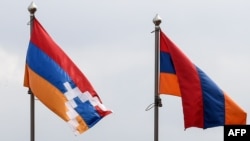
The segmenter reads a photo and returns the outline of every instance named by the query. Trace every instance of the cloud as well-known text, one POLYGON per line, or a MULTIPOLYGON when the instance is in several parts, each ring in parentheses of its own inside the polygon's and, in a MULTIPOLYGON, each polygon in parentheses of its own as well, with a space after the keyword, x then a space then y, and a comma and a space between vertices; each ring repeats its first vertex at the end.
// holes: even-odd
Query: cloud
POLYGON ((22 62, 24 62, 24 60, 21 60, 20 56, 17 56, 19 55, 11 52, 8 52, 8 50, 5 50, 6 47, 0 46, 0 58, 1 62, 0 63, 1 69, 0 71, 1 85, 5 86, 10 85, 7 83, 21 83, 20 79, 16 79, 18 78, 22 76, 23 76, 23 66, 21 66, 22 62))

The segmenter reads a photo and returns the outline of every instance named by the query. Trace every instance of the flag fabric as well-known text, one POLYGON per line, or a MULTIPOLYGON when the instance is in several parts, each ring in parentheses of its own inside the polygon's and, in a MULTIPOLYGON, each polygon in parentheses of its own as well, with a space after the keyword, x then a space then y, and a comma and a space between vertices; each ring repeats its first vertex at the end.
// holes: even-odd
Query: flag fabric
POLYGON ((75 134, 80 134, 92 127, 105 116, 113 112, 106 108, 102 103, 100 98, 90 83, 85 76, 72 61, 64 52, 53 40, 35 17, 32 22, 33 22, 31 36, 27 52, 24 79, 24 86, 29 88, 36 97, 46 106, 71 126, 75 134))
POLYGON ((207 128, 235 124, 246 124, 246 119, 247 115, 245 111, 239 106, 222 90, 198 67, 190 61, 180 49, 160 30, 160 69, 159 90, 159 94, 167 94, 181 97, 183 109, 185 129, 191 127, 196 127, 205 129, 207 128))

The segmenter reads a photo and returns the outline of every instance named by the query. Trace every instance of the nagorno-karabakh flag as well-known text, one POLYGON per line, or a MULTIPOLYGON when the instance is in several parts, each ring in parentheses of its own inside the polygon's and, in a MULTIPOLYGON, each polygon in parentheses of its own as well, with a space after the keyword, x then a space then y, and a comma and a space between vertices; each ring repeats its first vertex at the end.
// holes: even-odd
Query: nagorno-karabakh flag
POLYGON ((246 124, 246 119, 247 115, 245 111, 240 107, 222 90, 204 73, 201 69, 194 65, 170 39, 160 30, 160 73, 159 90, 159 94, 167 94, 181 97, 183 109, 184 117, 185 128, 193 127, 204 128, 208 128, 218 126, 230 125, 235 124, 246 124))
POLYGON ((109 114, 112 113, 111 110, 106 109, 101 100, 93 88, 90 83, 84 75, 64 52, 52 39, 35 17, 32 22, 33 22, 32 31, 26 58, 25 74, 24 79, 24 86, 30 88, 33 94, 45 105, 56 114, 68 123, 73 129, 76 134, 80 134, 87 130, 93 126, 104 117, 109 114))

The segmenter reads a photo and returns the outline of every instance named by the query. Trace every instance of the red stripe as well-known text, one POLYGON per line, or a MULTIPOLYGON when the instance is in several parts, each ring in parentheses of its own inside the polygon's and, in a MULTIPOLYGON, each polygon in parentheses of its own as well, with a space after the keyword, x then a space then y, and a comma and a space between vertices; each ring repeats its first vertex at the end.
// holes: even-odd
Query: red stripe
POLYGON ((93 88, 87 79, 84 75, 77 67, 72 61, 64 52, 53 40, 42 26, 38 21, 37 19, 34 19, 33 24, 32 34, 31 38, 31 42, 33 43, 37 46, 50 57, 63 69, 66 71, 74 82, 79 88, 82 92, 87 91, 89 91, 93 96, 97 96, 97 95, 93 88))
POLYGON ((183 108, 185 124, 185 128, 192 127, 198 127, 203 128, 204 124, 204 115, 203 108, 202 91, 200 81, 196 68, 193 64, 171 40, 167 38, 167 37, 162 31, 160 34, 160 45, 161 49, 162 49, 169 52, 173 61, 176 72, 179 82, 182 99, 183 108))

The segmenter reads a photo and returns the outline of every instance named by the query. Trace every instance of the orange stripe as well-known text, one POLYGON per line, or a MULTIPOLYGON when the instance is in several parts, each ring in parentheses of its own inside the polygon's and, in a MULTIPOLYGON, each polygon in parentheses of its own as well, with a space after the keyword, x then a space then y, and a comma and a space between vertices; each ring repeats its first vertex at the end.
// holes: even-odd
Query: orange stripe
POLYGON ((245 125, 246 123, 246 117, 247 115, 245 111, 241 108, 226 94, 224 94, 225 100, 225 123, 226 125, 239 124, 245 125))
POLYGON ((78 128, 77 126, 77 131, 79 131, 79 133, 82 133, 89 129, 85 122, 86 121, 82 121, 84 120, 79 116, 77 116, 76 119, 79 124, 78 128))
POLYGON ((179 85, 177 76, 173 74, 165 73, 160 73, 159 91, 160 94, 167 94, 177 96, 181 96, 180 88, 179 85))
MULTIPOLYGON (((25 78, 26 78, 25 82, 25 86, 30 87, 34 95, 45 105, 51 110, 64 120, 64 121, 68 121, 69 119, 66 113, 68 110, 65 105, 65 104, 67 101, 66 97, 55 87, 49 83, 44 79, 38 75, 34 72, 27 66, 27 72, 25 78), (30 84, 29 85, 29 86, 26 85, 30 84)), ((81 133, 89 129, 87 125, 83 119, 79 116, 76 118, 79 124, 79 125, 77 128, 77 130, 81 133)))
POLYGON ((34 95, 44 104, 51 110, 63 119, 63 120, 68 121, 69 119, 67 115, 66 116, 67 109, 65 105, 65 104, 67 101, 66 97, 56 88, 47 81, 28 68, 29 80, 29 86, 31 89, 34 95))
POLYGON ((29 81, 28 68, 27 64, 25 64, 25 70, 24 79, 23 86, 28 87, 29 87, 29 81))

